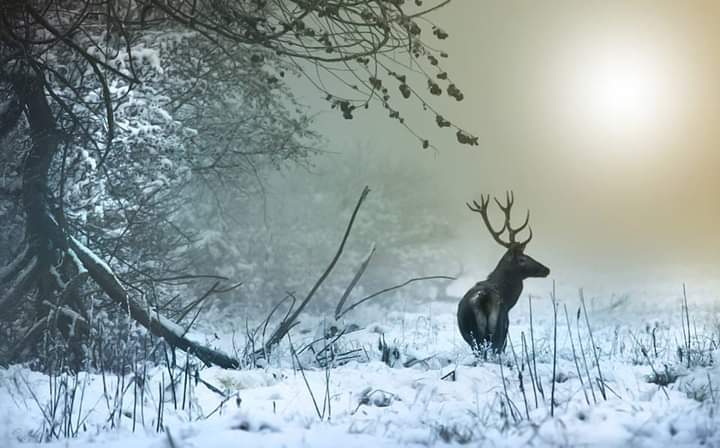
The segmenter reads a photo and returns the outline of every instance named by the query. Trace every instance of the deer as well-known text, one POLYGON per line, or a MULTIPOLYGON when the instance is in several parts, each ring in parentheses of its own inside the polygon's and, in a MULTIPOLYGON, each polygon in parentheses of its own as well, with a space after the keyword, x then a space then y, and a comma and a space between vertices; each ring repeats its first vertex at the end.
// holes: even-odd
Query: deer
POLYGON ((504 351, 509 324, 509 311, 516 305, 523 288, 523 280, 530 278, 543 278, 549 275, 551 270, 525 253, 526 247, 533 237, 532 230, 529 226, 530 210, 527 211, 524 223, 517 227, 512 227, 510 221, 514 198, 513 192, 507 191, 504 205, 497 198, 493 198, 504 215, 504 222, 498 231, 493 226, 488 215, 488 208, 490 204, 490 196, 481 195, 480 203, 474 200, 466 205, 472 211, 480 214, 485 226, 495 241, 506 250, 493 271, 482 281, 477 282, 463 297, 458 304, 457 314, 459 330, 463 338, 475 352, 484 349, 485 356, 489 347, 496 355, 504 351), (517 241, 517 235, 527 228, 528 236, 524 241, 517 241), (507 230, 507 239, 503 240, 502 235, 507 230))

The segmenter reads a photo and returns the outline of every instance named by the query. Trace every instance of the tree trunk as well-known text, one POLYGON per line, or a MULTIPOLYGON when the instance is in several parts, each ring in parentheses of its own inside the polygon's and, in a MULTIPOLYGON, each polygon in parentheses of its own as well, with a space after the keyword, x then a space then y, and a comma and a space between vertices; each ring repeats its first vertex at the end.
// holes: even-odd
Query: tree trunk
MULTIPOLYGON (((26 115, 30 128, 32 144, 22 166, 22 198, 26 222, 26 246, 9 266, 0 270, 0 279, 11 283, 0 300, 3 312, 0 319, 10 321, 17 317, 10 311, 21 306, 23 299, 36 289, 34 297, 35 323, 28 328, 20 343, 25 347, 16 347, 15 354, 35 343, 42 334, 51 330, 49 316, 54 314, 68 343, 73 338, 78 324, 85 335, 89 335, 91 325, 76 293, 80 283, 89 276, 109 298, 122 308, 127 310, 132 318, 171 345, 196 356, 208 365, 216 365, 226 368, 239 368, 239 360, 187 338, 186 329, 150 310, 148 305, 135 300, 129 296, 109 266, 81 243, 69 236, 50 206, 49 173, 52 160, 58 149, 60 137, 56 127, 56 121, 46 97, 42 81, 35 78, 16 78, 10 80, 16 96, 26 115), (37 326, 43 320, 47 322, 44 331, 37 326), (60 268, 54 271, 57 260, 61 260, 60 268), (72 262, 79 259, 80 264, 72 262)), ((71 344, 77 366, 84 355, 79 344, 71 344)))

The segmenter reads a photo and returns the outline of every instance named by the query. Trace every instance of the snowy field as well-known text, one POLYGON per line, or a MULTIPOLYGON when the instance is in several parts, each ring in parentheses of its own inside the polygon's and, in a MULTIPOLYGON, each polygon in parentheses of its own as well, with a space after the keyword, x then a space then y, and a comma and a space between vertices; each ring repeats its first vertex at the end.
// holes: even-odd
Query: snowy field
MULTIPOLYGON (((684 310, 681 287, 662 296, 653 295, 586 297, 587 321, 575 297, 558 297, 557 327, 554 323, 552 303, 548 295, 534 297, 532 336, 526 296, 511 313, 510 343, 502 359, 477 360, 459 336, 454 315, 456 303, 449 300, 420 301, 402 300, 365 305, 340 324, 307 315, 263 366, 231 371, 202 367, 196 376, 181 357, 176 360, 177 368, 147 367, 144 384, 133 380, 136 374, 107 373, 51 378, 18 365, 0 370, 0 446, 125 447, 372 447, 457 445, 510 447, 519 446, 720 446, 720 368, 715 364, 720 336, 714 298, 706 291, 688 291, 688 310, 684 310), (334 324, 347 330, 331 347, 320 337, 334 324), (323 361, 331 351, 334 357, 329 366, 323 361), (565 305, 572 334, 572 345, 566 321, 565 305)), ((232 353, 241 344, 243 331, 227 319, 218 318, 213 328, 198 329, 197 335, 232 353)))

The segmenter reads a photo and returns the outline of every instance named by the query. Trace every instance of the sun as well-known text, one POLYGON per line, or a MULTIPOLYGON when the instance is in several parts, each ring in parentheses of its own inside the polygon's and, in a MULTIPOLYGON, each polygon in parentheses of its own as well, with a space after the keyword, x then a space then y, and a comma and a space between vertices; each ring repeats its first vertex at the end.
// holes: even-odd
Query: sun
POLYGON ((560 89, 559 102, 564 113, 560 124, 573 132, 574 140, 590 146, 602 147, 603 153, 621 153, 629 155, 641 153, 640 149, 659 149, 677 122, 681 88, 675 76, 673 56, 654 40, 619 36, 611 38, 579 41, 570 46, 570 50, 565 52, 559 77, 560 89))
POLYGON ((578 96, 586 110, 586 114, 594 117, 598 124, 605 126, 611 131, 619 132, 631 128, 640 129, 651 125, 657 114, 662 96, 661 81, 658 75, 658 68, 650 61, 629 57, 622 58, 615 55, 604 60, 600 60, 586 68, 587 72, 579 76, 578 96))
POLYGON ((619 47, 596 52, 593 60, 580 65, 572 81, 573 95, 579 118, 588 120, 588 125, 610 136, 627 138, 651 132, 660 125, 667 108, 665 91, 667 87, 661 60, 657 60, 651 53, 619 47))

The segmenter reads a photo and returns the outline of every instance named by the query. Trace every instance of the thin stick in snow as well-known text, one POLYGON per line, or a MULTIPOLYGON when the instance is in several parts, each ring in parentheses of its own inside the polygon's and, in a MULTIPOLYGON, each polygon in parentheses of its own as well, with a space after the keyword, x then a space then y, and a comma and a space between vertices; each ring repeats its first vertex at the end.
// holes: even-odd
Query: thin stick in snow
POLYGON ((578 341, 580 349, 584 367, 586 374, 588 383, 594 403, 597 404, 597 398, 594 389, 593 382, 585 353, 580 330, 580 314, 581 310, 578 308, 576 316, 576 329, 578 336, 578 341))
POLYGON ((333 270, 344 250, 345 245, 348 239, 360 208, 370 191, 369 187, 365 186, 356 204, 346 228, 340 244, 334 256, 329 264, 300 304, 295 310, 287 319, 283 320, 267 342, 264 347, 264 352, 270 352, 271 348, 282 340, 294 325, 300 314, 333 270))
POLYGON ((500 369, 501 379, 503 387, 504 395, 511 416, 516 423, 518 423, 518 419, 514 412, 513 407, 510 400, 504 375, 503 364, 502 353, 498 353, 498 361, 500 369))
POLYGON ((599 357, 596 344, 595 344, 593 336, 585 303, 582 287, 579 292, 584 315, 589 336, 592 347, 597 369, 599 377, 599 382, 601 394, 604 400, 607 400, 605 389, 605 383, 603 378, 602 373, 601 367, 599 361, 599 357))
POLYGON ((538 390, 543 401, 545 400, 544 393, 541 380, 537 372, 536 359, 536 355, 534 337, 533 313, 532 310, 532 296, 528 295, 529 312, 530 326, 530 333, 532 356, 532 364, 534 372, 534 375, 538 390))
POLYGON ((527 398, 524 385, 523 373, 524 367, 524 362, 521 366, 518 362, 518 359, 511 337, 508 338, 516 368, 518 369, 519 388, 522 394, 526 413, 526 418, 530 420, 527 398))
POLYGON ((344 305, 352 291, 355 287, 363 275, 367 268, 376 250, 375 244, 373 243, 369 252, 363 261, 349 284, 338 302, 335 312, 335 319, 339 319, 344 314, 343 309, 344 305))
POLYGON ((525 356, 528 367, 528 373, 529 371, 532 386, 535 404, 536 410, 538 406, 538 400, 535 380, 533 370, 531 365, 529 352, 527 346, 526 338, 524 332, 521 332, 522 349, 525 356))
POLYGON ((557 305, 555 291, 555 281, 553 280, 552 300, 553 310, 553 367, 552 372, 551 395, 551 416, 554 416, 555 399, 556 377, 557 353, 557 305))
POLYGON ((576 369, 586 402, 589 406, 590 402, 582 375, 575 348, 572 334, 571 329, 571 324, 570 322, 566 304, 564 304, 564 310, 571 346, 573 358, 576 369))

